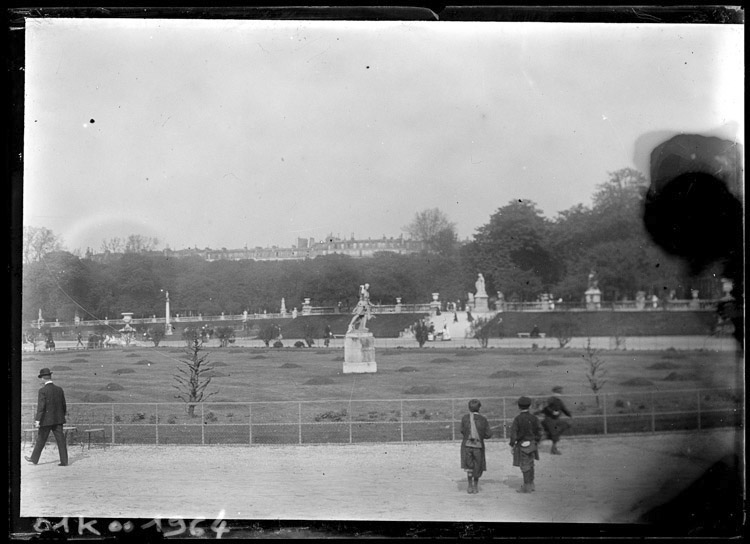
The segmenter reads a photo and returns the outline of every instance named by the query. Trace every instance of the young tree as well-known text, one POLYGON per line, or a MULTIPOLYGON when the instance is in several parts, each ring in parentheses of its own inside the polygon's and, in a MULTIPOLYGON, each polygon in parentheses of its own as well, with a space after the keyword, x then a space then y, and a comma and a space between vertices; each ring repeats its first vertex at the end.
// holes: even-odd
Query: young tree
POLYGON ((147 331, 148 336, 153 343, 154 343, 154 347, 158 347, 161 341, 165 336, 165 328, 160 326, 155 327, 150 327, 147 331))
POLYGON ((275 339, 279 337, 280 333, 280 328, 277 324, 273 323, 263 324, 260 329, 258 334, 258 338, 263 341, 266 347, 269 347, 270 342, 275 339))
POLYGON ((229 326, 223 326, 217 328, 215 332, 216 336, 220 341, 220 347, 227 347, 230 343, 234 343, 235 339, 235 332, 233 327, 229 326))
POLYGON ((470 324, 470 333, 473 338, 477 339, 482 348, 487 348, 493 331, 496 330, 502 320, 499 318, 475 318, 470 324))
POLYGON ((550 335, 558 340, 559 346, 560 348, 564 348, 571 340, 574 334, 574 325, 569 321, 560 319, 551 323, 549 331, 550 335))
POLYGON ((598 350, 591 347, 591 339, 588 338, 583 357, 587 365, 586 376, 589 382, 589 385, 595 396, 597 407, 600 407, 600 401, 599 392, 607 382, 604 378, 606 371, 603 367, 606 362, 598 356, 598 350))
POLYGON ((178 366, 174 378, 177 384, 172 386, 180 392, 174 397, 180 399, 187 404, 187 412, 190 418, 195 417, 195 407, 217 393, 219 391, 205 392, 210 383, 211 377, 205 375, 214 368, 207 360, 208 354, 203 352, 203 343, 196 334, 186 349, 187 357, 178 361, 183 366, 178 366))

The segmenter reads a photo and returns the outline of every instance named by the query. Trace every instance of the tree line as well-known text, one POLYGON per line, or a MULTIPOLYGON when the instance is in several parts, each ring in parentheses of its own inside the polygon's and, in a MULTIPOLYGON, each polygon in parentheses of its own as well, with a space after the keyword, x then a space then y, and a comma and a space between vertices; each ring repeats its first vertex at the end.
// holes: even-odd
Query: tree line
POLYGON ((169 292, 172 313, 203 315, 279 312, 282 297, 289 312, 309 297, 313 306, 330 306, 347 310, 357 303, 359 284, 370 283, 373 304, 395 304, 397 296, 404 304, 427 303, 437 291, 442 301, 465 302, 479 272, 484 275, 489 296, 501 291, 507 301, 534 301, 544 292, 568 302, 582 301, 590 272, 595 270, 603 300, 633 300, 638 290, 661 297, 673 292, 679 298, 690 298, 690 289, 701 289, 701 298, 717 297, 719 262, 697 277, 652 243, 642 221, 647 182, 640 172, 627 168, 609 174, 609 179, 597 187, 590 206, 579 204, 550 219, 545 217, 532 200, 514 199, 496 210, 467 243, 458 243, 455 226, 439 209, 420 211, 403 230, 426 243, 427 250, 408 256, 384 251, 368 258, 331 255, 296 261, 205 261, 197 257, 175 259, 150 251, 157 241, 150 239, 118 257, 100 263, 64 250, 60 239, 47 229, 24 227, 22 309, 24 322, 36 319, 40 308, 45 320, 71 321, 76 314, 83 320, 120 317, 121 312, 133 312, 135 317, 164 316, 165 292, 169 292))

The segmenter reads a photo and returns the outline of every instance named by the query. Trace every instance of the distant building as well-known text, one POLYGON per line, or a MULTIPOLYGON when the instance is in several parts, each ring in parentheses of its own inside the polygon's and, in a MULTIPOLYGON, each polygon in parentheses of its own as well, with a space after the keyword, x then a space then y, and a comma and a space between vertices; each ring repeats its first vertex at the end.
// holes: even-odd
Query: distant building
MULTIPOLYGON (((149 254, 161 254, 174 258, 198 257, 207 261, 228 260, 234 261, 245 260, 270 261, 311 259, 320 256, 338 254, 358 258, 372 257, 376 252, 392 252, 400 254, 408 254, 419 253, 425 249, 425 244, 419 241, 406 239, 401 236, 397 238, 363 239, 343 239, 330 235, 325 240, 316 242, 313 238, 298 238, 296 246, 282 248, 274 246, 267 248, 262 247, 234 249, 189 248, 178 250, 166 249, 159 251, 150 251, 149 254)), ((99 262, 103 262, 122 255, 108 252, 96 253, 87 249, 86 258, 99 262)))

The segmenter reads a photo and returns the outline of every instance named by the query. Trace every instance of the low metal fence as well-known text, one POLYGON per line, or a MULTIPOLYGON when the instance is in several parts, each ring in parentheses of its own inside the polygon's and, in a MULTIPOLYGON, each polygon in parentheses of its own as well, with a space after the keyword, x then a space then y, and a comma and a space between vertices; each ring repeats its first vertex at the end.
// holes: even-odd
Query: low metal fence
MULTIPOLYGON (((194 416, 189 416, 186 403, 69 403, 68 425, 76 428, 71 434, 72 441, 84 442, 87 428, 104 428, 104 442, 111 444, 308 444, 335 443, 434 441, 456 440, 461 438, 460 427, 462 417, 467 411, 468 398, 410 398, 390 399, 253 402, 207 402, 194 405, 194 416)), ((694 389, 688 390, 624 392, 595 395, 566 395, 565 402, 574 415, 569 435, 590 435, 695 430, 719 427, 741 427, 744 423, 744 392, 732 389, 694 389)), ((511 422, 518 412, 515 397, 482 398, 481 412, 489 421, 495 438, 508 439, 511 422)), ((23 429, 32 428, 35 404, 23 404, 23 429)), ((534 407, 538 409, 545 398, 534 398, 534 407)))

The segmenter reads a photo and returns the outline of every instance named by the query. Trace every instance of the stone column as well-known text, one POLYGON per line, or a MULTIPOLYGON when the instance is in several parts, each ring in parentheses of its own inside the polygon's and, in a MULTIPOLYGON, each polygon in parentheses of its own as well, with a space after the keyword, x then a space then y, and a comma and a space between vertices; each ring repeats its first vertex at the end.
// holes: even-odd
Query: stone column
POLYGON ((170 318, 170 302, 167 294, 165 305, 165 335, 169 336, 173 334, 172 329, 170 318))
POLYGON ((401 302, 402 298, 400 297, 396 297, 395 313, 401 313, 402 311, 402 306, 401 302))
POLYGON ((304 298, 304 302, 302 308, 302 315, 310 315, 311 313, 312 308, 310 300, 312 299, 308 298, 304 298))

